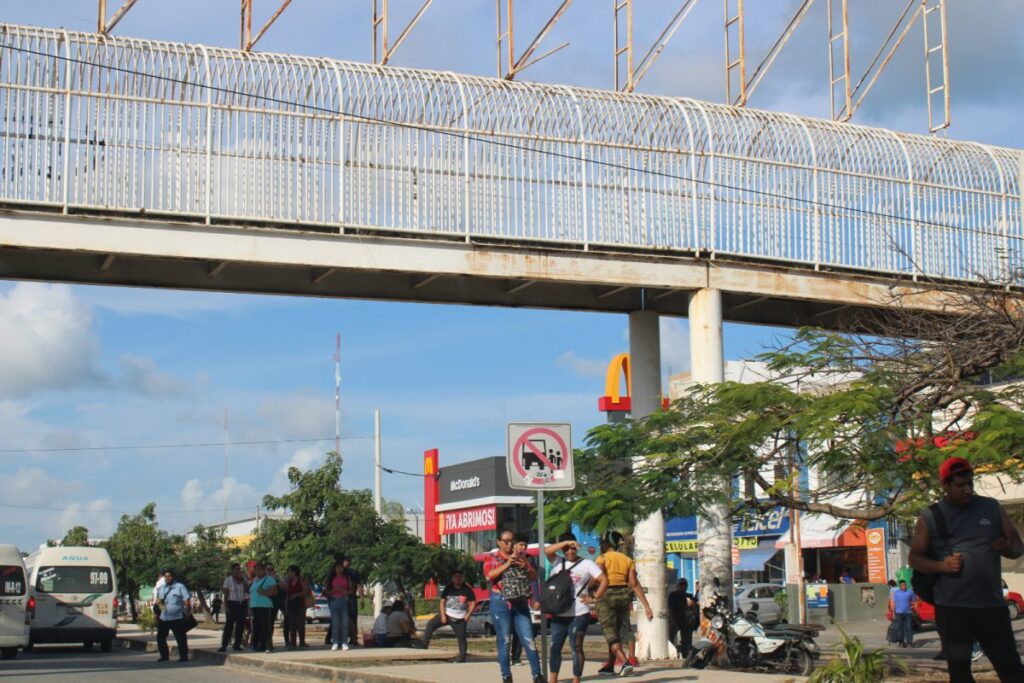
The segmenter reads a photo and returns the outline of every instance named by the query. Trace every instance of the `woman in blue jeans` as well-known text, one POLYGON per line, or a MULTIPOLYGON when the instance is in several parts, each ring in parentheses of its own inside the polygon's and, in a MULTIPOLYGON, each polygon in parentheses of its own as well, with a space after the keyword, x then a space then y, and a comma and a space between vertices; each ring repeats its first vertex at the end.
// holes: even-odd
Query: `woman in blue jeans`
POLYGON ((535 647, 529 605, 533 593, 529 583, 537 578, 536 568, 527 560, 525 539, 517 539, 512 531, 505 529, 499 535, 497 552, 491 554, 485 562, 484 571, 491 584, 490 601, 491 618, 497 639, 497 656, 503 683, 512 683, 509 654, 513 629, 522 643, 529 662, 534 683, 544 683, 537 652, 535 647))
POLYGON ((573 533, 565 533, 558 537, 558 543, 544 548, 551 565, 550 577, 567 571, 571 578, 574 592, 574 602, 568 609, 552 617, 551 626, 550 666, 550 683, 557 683, 561 665, 562 651, 565 641, 569 640, 573 663, 573 683, 580 683, 585 661, 583 646, 586 632, 590 622, 591 602, 603 596, 608 586, 608 578, 598 565, 590 559, 579 557, 578 543, 573 533), (588 588, 596 586, 593 598, 589 595, 588 588), (558 551, 563 553, 560 557, 558 551))
POLYGON ((348 638, 349 634, 349 601, 351 597, 351 586, 349 580, 345 575, 343 564, 337 561, 325 580, 324 592, 329 601, 329 607, 331 615, 331 634, 332 650, 349 650, 348 638))

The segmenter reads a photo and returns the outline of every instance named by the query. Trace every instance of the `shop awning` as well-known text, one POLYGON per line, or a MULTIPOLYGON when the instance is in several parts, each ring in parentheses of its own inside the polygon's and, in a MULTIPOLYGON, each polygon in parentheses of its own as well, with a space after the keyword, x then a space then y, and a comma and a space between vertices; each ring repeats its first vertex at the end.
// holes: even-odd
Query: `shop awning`
MULTIPOLYGON (((803 549, 842 547, 863 547, 867 544, 864 528, 860 523, 843 520, 829 515, 819 514, 802 514, 800 521, 800 544, 803 549)), ((790 533, 780 536, 775 544, 775 548, 782 548, 790 543, 790 533)))
POLYGON ((775 539, 759 540, 757 547, 749 550, 739 550, 739 563, 733 567, 734 571, 763 571, 766 563, 776 554, 775 539))

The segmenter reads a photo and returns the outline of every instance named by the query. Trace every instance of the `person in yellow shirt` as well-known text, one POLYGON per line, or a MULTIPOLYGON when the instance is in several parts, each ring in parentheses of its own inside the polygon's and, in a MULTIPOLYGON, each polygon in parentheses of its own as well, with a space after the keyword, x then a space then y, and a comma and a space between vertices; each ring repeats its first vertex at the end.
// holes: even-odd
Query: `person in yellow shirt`
POLYGON ((598 619, 609 648, 609 659, 601 669, 601 673, 613 673, 616 660, 621 664, 620 675, 629 675, 637 664, 635 658, 626 655, 622 644, 631 645, 635 642, 629 619, 632 597, 636 596, 644 608, 647 620, 653 619, 653 614, 642 587, 638 582, 634 561, 620 550, 623 537, 617 532, 611 532, 601 539, 601 555, 596 562, 608 578, 608 588, 597 604, 598 619))

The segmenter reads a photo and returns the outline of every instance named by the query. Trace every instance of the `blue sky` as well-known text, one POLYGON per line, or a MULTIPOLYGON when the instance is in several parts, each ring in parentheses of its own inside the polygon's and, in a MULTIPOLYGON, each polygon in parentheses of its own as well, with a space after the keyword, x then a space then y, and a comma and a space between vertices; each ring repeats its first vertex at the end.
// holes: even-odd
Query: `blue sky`
MULTIPOLYGON (((423 449, 439 447, 443 464, 502 453, 506 421, 571 421, 577 438, 603 418, 595 409, 608 359, 627 348, 626 317, 617 315, 161 291, 0 282, 0 429, 6 450, 220 442, 224 409, 228 409, 230 441, 326 438, 318 442, 229 447, 230 478, 224 481, 223 447, 0 454, 0 478, 13 483, 0 506, 0 539, 28 549, 80 522, 99 537, 111 532, 119 516, 155 499, 162 525, 174 530, 221 520, 226 498, 229 518, 251 515, 264 493, 284 491, 287 466, 315 466, 334 442, 333 351, 335 331, 342 334, 344 484, 355 488, 372 486, 372 412, 383 411, 385 465, 418 472, 423 449)), ((978 3, 950 0, 953 110, 952 137, 1020 147, 1024 141, 1019 125, 1020 91, 1007 76, 1024 68, 1024 7, 1012 0, 978 3)), ((494 75, 493 2, 438 0, 396 54, 395 63, 494 75)), ((259 48, 366 61, 370 55, 369 2, 299 1, 288 9, 259 48)), ((703 2, 641 86, 643 92, 722 99, 720 2, 703 2)), ((523 75, 528 79, 610 88, 611 1, 578 0, 545 45, 571 40, 571 47, 523 75)), ((752 101, 752 106, 827 116, 822 32, 824 6, 816 6, 752 101)), ((116 34, 234 46, 237 41, 238 0, 141 0, 116 30, 116 34)), ((925 125, 918 29, 865 103, 860 122, 919 132, 925 125)), ((85 0, 51 0, 45 3, 6 3, 0 21, 91 30, 96 4, 85 0)), ((862 68, 894 18, 891 2, 865 2, 854 16, 854 61, 862 68)), ((799 3, 781 0, 747 26, 751 53, 763 54, 799 3)), ((747 358, 786 331, 746 326, 726 326, 726 358, 747 358)), ((666 372, 688 369, 686 320, 665 319, 662 332, 666 372)), ((637 42, 647 44, 671 13, 670 3, 638 3, 637 42)), ((385 475, 385 495, 413 507, 422 500, 420 479, 385 475)), ((558 3, 520 3, 520 49, 558 3)), ((392 0, 395 34, 415 3, 392 0)), ((273 8, 268 0, 258 3, 257 25, 273 8)))

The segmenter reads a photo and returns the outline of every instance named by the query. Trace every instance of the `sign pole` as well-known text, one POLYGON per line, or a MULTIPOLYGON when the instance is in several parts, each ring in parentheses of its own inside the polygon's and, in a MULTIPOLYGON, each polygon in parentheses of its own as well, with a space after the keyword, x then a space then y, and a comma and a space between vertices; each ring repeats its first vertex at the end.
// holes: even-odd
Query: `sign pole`
MULTIPOLYGON (((537 499, 538 521, 538 564, 540 571, 539 579, 542 585, 547 576, 547 564, 545 548, 544 489, 538 489, 536 493, 537 499)), ((540 657, 542 672, 545 681, 548 681, 548 667, 547 622, 546 617, 542 612, 540 616, 541 636, 541 648, 540 657)))

